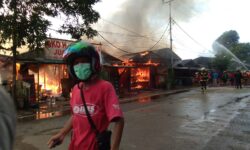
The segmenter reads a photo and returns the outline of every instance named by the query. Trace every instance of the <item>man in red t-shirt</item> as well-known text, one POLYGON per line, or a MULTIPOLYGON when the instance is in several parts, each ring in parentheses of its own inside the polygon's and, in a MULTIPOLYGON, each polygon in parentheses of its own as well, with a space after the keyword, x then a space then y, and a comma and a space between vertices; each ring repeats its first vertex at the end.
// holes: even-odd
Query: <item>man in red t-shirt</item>
POLYGON ((56 135, 52 136, 48 142, 49 148, 53 148, 57 145, 61 144, 66 134, 72 130, 73 132, 69 150, 98 150, 98 147, 96 139, 96 133, 91 126, 86 113, 81 93, 82 91, 86 103, 87 109, 93 121, 96 128, 100 133, 104 131, 108 128, 110 121, 115 123, 113 131, 112 138, 111 150, 118 150, 122 135, 124 124, 123 114, 119 104, 113 85, 107 81, 102 80, 98 78, 98 74, 101 70, 99 54, 92 45, 83 41, 79 41, 70 45, 65 51, 63 56, 68 66, 69 73, 78 83, 73 87, 72 92, 72 96, 70 102, 72 112, 71 116, 63 128, 56 135))

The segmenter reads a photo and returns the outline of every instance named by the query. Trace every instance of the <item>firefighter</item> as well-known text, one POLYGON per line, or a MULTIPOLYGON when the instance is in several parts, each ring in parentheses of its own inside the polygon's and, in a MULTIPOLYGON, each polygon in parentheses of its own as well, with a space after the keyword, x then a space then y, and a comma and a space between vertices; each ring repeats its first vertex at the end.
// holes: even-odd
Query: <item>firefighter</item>
POLYGON ((207 70, 205 69, 207 68, 202 67, 200 73, 199 72, 200 79, 200 83, 202 92, 206 92, 205 91, 207 88, 208 74, 207 70))

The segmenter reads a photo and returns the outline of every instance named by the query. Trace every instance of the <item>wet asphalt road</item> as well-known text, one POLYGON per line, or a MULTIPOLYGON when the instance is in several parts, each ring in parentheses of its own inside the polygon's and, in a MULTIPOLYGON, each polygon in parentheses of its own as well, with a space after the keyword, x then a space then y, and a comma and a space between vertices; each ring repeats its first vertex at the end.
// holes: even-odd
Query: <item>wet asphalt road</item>
MULTIPOLYGON (((126 122, 120 150, 190 150, 188 149, 197 150, 203 149, 206 150, 246 150, 250 149, 250 95, 249 88, 244 88, 240 90, 228 87, 226 88, 209 88, 206 93, 202 94, 199 89, 195 89, 188 92, 173 95, 166 97, 158 97, 141 99, 135 102, 124 104, 122 106, 125 116, 125 120, 126 122)), ((15 150, 44 150, 48 149, 46 143, 50 136, 57 132, 62 126, 69 116, 65 116, 57 118, 19 123, 17 127, 17 132, 15 150)), ((67 136, 63 144, 55 149, 60 150, 66 150, 71 136, 67 136)))

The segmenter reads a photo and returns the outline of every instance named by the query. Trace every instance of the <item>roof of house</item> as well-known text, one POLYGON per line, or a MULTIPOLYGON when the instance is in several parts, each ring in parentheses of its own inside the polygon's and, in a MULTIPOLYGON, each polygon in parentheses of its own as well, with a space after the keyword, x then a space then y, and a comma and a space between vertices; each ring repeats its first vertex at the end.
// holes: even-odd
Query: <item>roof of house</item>
POLYGON ((202 67, 210 68, 210 70, 212 66, 211 66, 213 59, 212 57, 199 57, 195 59, 194 58, 194 62, 198 64, 202 67))
MULTIPOLYGON (((45 53, 44 50, 40 50, 36 51, 29 51, 25 53, 23 53, 19 55, 17 55, 17 60, 18 62, 29 63, 37 63, 54 64, 62 64, 64 63, 62 59, 48 59, 45 57, 45 53)), ((113 56, 112 56, 106 52, 102 51, 101 56, 102 54, 102 60, 104 64, 109 65, 116 63, 117 64, 118 62, 118 64, 122 62, 121 60, 113 56)))
POLYGON ((125 58, 129 58, 129 60, 134 62, 137 63, 146 63, 150 60, 155 63, 171 64, 171 57, 173 57, 173 62, 180 61, 181 59, 178 55, 173 52, 171 52, 169 48, 162 48, 164 49, 160 49, 151 51, 145 51, 137 53, 129 54, 124 56, 125 58))
POLYGON ((187 67, 200 68, 200 65, 195 62, 194 60, 190 59, 185 59, 187 60, 182 60, 175 63, 174 66, 175 67, 187 67))
POLYGON ((104 51, 102 51, 101 54, 102 61, 103 65, 108 65, 117 64, 121 64, 122 62, 123 61, 111 55, 104 51))

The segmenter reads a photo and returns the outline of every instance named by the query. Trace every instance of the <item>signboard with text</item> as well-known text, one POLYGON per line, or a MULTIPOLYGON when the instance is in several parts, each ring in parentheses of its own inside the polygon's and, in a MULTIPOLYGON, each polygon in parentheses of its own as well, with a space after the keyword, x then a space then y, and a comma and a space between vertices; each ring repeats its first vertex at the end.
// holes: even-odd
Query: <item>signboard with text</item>
POLYGON ((63 53, 65 49, 66 49, 68 45, 72 43, 73 41, 57 39, 55 39, 50 38, 46 40, 45 45, 45 57, 48 59, 62 60, 63 53))
MULTIPOLYGON (((45 58, 48 59, 58 60, 62 60, 62 58, 64 51, 68 46, 69 45, 74 42, 74 41, 58 39, 48 38, 45 43, 45 58)), ((90 43, 93 45, 94 45, 100 56, 101 56, 101 44, 90 43)))

